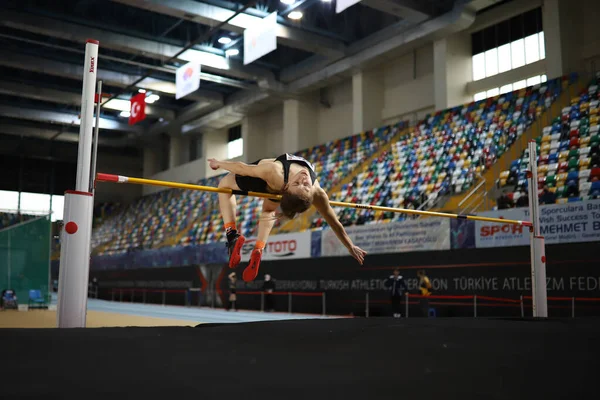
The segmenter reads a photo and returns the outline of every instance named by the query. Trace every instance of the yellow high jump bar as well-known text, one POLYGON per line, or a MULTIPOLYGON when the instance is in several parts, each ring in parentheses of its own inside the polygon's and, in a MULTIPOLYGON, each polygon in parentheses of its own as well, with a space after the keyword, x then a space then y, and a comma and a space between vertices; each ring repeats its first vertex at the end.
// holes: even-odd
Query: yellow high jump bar
MULTIPOLYGON (((236 190, 225 188, 218 188, 214 187, 157 180, 148 179, 101 173, 97 173, 96 181, 103 182, 124 183, 146 185, 184 189, 246 196, 264 198, 275 200, 281 200, 281 195, 263 193, 257 192, 236 190)), ((462 219, 495 223, 508 224, 526 226, 532 228, 532 223, 528 221, 513 220, 478 216, 472 215, 466 215, 397 208, 334 201, 330 201, 330 206, 378 211, 387 212, 408 214, 456 219, 462 219)))

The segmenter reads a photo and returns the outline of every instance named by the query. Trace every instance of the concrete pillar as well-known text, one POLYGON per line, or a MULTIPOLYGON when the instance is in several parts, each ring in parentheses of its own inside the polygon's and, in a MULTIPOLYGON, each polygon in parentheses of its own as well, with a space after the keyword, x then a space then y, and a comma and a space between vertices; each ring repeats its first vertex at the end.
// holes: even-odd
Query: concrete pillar
POLYGON ((374 129, 382 125, 382 112, 384 105, 384 98, 383 75, 378 69, 371 71, 361 71, 353 75, 352 80, 353 112, 352 121, 353 125, 353 133, 357 133, 374 129))
POLYGON ((471 100, 467 92, 467 83, 472 81, 472 59, 470 34, 465 32, 461 32, 435 41, 433 49, 434 63, 434 88, 435 110, 444 109, 468 102, 471 100))
POLYGON ((249 141, 250 143, 249 136, 249 119, 247 116, 242 119, 242 131, 243 147, 244 149, 242 159, 245 162, 251 162, 253 161, 249 159, 249 141))
MULTIPOLYGON (((210 158, 214 158, 218 160, 227 160, 228 156, 228 149, 227 145, 228 141, 228 133, 226 128, 221 130, 217 130, 207 131, 203 133, 203 157, 206 162, 210 158)), ((221 174, 225 171, 221 170, 214 171, 207 166, 206 171, 206 176, 208 177, 221 174)))
POLYGON ((169 151, 169 168, 173 168, 180 165, 181 163, 182 140, 180 136, 174 136, 170 136, 169 151))
MULTIPOLYGON (((600 41, 597 31, 597 22, 600 17, 600 3, 596 1, 585 1, 579 2, 575 6, 572 0, 545 0, 542 9, 542 13, 544 30, 547 73, 548 78, 553 78, 573 72, 589 71, 594 59, 599 60, 600 52, 598 48, 600 41)), ((596 61, 596 68, 600 67, 596 61)))
POLYGON ((299 144, 299 139, 302 133, 301 126, 301 120, 300 101, 295 99, 289 99, 284 101, 283 114, 283 138, 282 136, 283 145, 287 152, 294 152, 298 150, 299 144))
POLYGON ((192 161, 190 157, 190 147, 192 144, 192 138, 191 138, 187 136, 182 136, 178 139, 180 139, 180 164, 184 164, 189 162, 192 161))
POLYGON ((559 13, 559 0, 545 0, 542 9, 542 18, 544 30, 545 45, 546 65, 547 77, 550 79, 563 75, 563 64, 560 21, 561 19, 559 13))
POLYGON ((283 114, 283 136, 282 141, 283 147, 283 151, 292 153, 315 145, 317 140, 317 130, 318 116, 317 112, 316 99, 308 98, 306 99, 290 99, 284 101, 283 114))
POLYGON ((159 172, 159 161, 157 152, 155 148, 149 147, 143 147, 143 176, 148 178, 159 172))
POLYGON ((242 126, 242 134, 244 149, 244 155, 247 162, 252 162, 260 158, 264 158, 266 145, 263 141, 264 137, 264 129, 261 129, 262 119, 259 115, 251 115, 244 118, 242 126))

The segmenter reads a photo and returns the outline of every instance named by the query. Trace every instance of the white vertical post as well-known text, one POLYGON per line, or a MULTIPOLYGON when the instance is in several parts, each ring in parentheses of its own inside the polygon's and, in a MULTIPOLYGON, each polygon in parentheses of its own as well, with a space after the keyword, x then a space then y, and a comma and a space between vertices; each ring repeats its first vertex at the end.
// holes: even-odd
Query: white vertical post
POLYGON ((79 134, 78 160, 75 190, 87 192, 89 188, 90 171, 91 167, 92 137, 94 99, 98 62, 98 51, 99 41, 89 39, 86 44, 82 94, 81 113, 80 129, 79 134))
POLYGON ((521 313, 521 317, 524 318, 524 310, 523 295, 520 295, 520 305, 521 313))
POLYGON ((8 287, 10 288, 12 287, 11 278, 11 231, 9 231, 8 234, 8 240, 7 247, 8 245, 7 254, 7 277, 8 287))
POLYGON ((58 328, 80 327, 85 327, 88 290, 91 230, 91 221, 93 209, 93 197, 91 193, 75 191, 66 191, 65 196, 64 223, 61 234, 61 245, 57 312, 58 328))
POLYGON ((98 53, 99 41, 89 39, 86 43, 83 76, 81 111, 76 182, 74 191, 67 191, 65 195, 64 222, 62 237, 59 276, 59 284, 57 314, 58 328, 75 327, 81 328, 86 326, 87 293, 89 273, 90 253, 90 246, 93 206, 93 194, 88 192, 89 188, 91 161, 94 96, 98 64, 98 53))
POLYGON ((102 81, 99 81, 97 88, 97 98, 98 98, 96 110, 96 119, 94 133, 93 137, 93 141, 92 162, 90 176, 90 180, 89 184, 91 193, 95 193, 95 184, 94 184, 96 172, 97 157, 99 134, 99 129, 101 109, 102 85, 102 81))
POLYGON ((530 139, 528 146, 530 166, 530 170, 527 175, 529 183, 528 185, 529 205, 530 220, 534 226, 530 232, 531 275, 532 283, 532 303, 533 317, 539 317, 544 318, 548 317, 547 306, 546 265, 544 239, 540 234, 539 209, 539 204, 537 178, 537 157, 536 142, 530 139))

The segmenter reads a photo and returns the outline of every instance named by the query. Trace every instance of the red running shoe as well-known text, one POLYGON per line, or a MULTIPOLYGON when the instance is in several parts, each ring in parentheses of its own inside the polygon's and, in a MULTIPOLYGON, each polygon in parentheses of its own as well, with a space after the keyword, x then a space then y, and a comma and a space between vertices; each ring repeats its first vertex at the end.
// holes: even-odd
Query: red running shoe
POLYGON ((243 272, 243 280, 246 282, 250 282, 257 278, 262 255, 262 249, 254 249, 252 252, 249 264, 243 272))
POLYGON ((229 256, 229 267, 234 268, 240 263, 241 259, 241 251, 243 246, 245 242, 245 237, 242 235, 236 234, 233 239, 228 241, 227 245, 229 256))

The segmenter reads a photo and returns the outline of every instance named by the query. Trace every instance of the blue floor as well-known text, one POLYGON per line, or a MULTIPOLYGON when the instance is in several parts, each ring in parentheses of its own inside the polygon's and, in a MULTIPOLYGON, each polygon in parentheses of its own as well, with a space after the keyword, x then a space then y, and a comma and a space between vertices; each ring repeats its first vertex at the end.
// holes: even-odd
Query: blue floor
MULTIPOLYGON (((265 313, 257 311, 226 311, 222 309, 214 309, 207 307, 200 308, 196 307, 170 306, 121 302, 115 302, 104 300, 92 299, 88 299, 88 310, 149 317, 173 319, 201 323, 236 323, 301 319, 308 319, 339 318, 334 316, 328 317, 324 317, 320 315, 292 314, 276 312, 277 313, 265 313)), ((55 292, 52 297, 52 303, 56 304, 58 299, 55 292)))
POLYGON ((265 313, 257 311, 227 311, 220 309, 213 309, 206 307, 202 308, 196 307, 170 306, 155 305, 151 304, 124 303, 102 300, 88 299, 88 310, 141 316, 163 318, 191 321, 201 323, 234 323, 298 319, 331 318, 318 315, 295 314, 281 313, 265 313))

